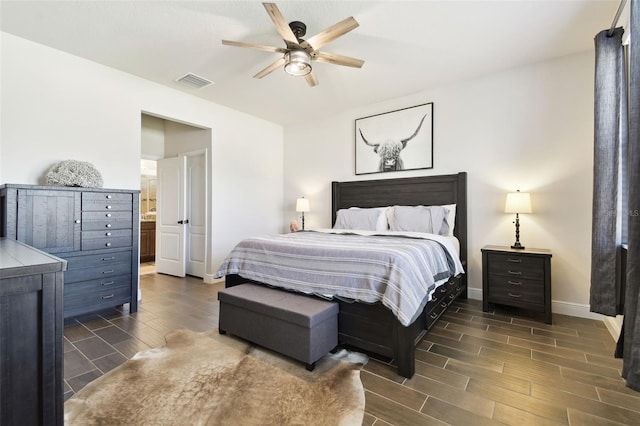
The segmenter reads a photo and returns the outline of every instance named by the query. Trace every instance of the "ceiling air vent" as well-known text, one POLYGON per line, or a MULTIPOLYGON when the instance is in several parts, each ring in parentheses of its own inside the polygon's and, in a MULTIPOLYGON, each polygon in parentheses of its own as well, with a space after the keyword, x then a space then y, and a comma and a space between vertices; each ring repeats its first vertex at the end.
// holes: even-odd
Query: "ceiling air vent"
POLYGON ((202 88, 207 86, 214 83, 213 82, 192 73, 188 73, 181 77, 176 80, 177 82, 190 87, 195 88, 202 88))

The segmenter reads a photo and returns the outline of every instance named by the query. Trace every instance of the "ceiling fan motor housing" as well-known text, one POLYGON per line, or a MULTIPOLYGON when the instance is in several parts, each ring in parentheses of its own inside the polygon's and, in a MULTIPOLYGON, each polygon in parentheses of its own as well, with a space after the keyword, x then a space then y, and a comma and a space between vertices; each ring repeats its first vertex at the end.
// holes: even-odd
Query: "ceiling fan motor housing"
POLYGON ((290 27, 293 33, 299 41, 299 42, 303 41, 301 37, 304 37, 306 33, 306 26, 303 22, 297 21, 293 21, 289 23, 289 27, 290 27))

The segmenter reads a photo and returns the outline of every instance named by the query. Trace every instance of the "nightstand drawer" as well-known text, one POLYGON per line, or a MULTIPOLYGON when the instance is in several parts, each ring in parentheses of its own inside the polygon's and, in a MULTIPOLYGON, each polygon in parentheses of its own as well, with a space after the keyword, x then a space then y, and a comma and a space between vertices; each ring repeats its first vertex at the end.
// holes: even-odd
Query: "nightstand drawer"
POLYGON ((514 278, 496 275, 489 277, 489 296, 490 300, 499 300, 516 301, 520 303, 527 303, 544 305, 544 281, 527 279, 514 278))
POLYGON ((494 275, 500 275, 514 277, 537 279, 544 279, 544 274, 543 259, 538 257, 533 257, 511 254, 505 254, 489 253, 488 258, 489 274, 494 275))

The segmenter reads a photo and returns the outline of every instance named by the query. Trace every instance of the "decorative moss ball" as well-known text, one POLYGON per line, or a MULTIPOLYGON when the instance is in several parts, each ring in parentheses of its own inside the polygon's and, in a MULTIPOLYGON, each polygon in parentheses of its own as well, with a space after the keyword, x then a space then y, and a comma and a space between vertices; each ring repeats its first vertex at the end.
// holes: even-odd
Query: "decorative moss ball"
POLYGON ((72 160, 64 160, 54 165, 48 172, 46 176, 46 185, 52 185, 78 187, 90 187, 99 188, 103 186, 103 180, 101 174, 91 163, 87 162, 72 160))

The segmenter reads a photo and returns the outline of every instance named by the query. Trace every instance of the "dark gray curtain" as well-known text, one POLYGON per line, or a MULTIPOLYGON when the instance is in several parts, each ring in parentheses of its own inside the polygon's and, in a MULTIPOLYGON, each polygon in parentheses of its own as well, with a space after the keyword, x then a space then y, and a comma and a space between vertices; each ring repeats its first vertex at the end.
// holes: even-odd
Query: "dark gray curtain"
POLYGON ((622 220, 623 216, 621 187, 623 178, 620 165, 622 153, 626 151, 628 138, 627 117, 627 91, 625 53, 622 43, 623 28, 616 28, 611 35, 605 30, 595 36, 596 55, 595 78, 594 143, 594 164, 592 248, 590 302, 591 311, 611 316, 621 313, 623 293, 620 283, 620 263, 622 236, 622 220))
POLYGON ((623 366, 622 374, 626 381, 628 387, 640 391, 640 234, 640 2, 636 0, 631 0, 631 23, 630 27, 631 39, 629 62, 630 85, 629 90, 629 129, 628 172, 628 242, 626 286, 624 312, 624 333, 623 366))

